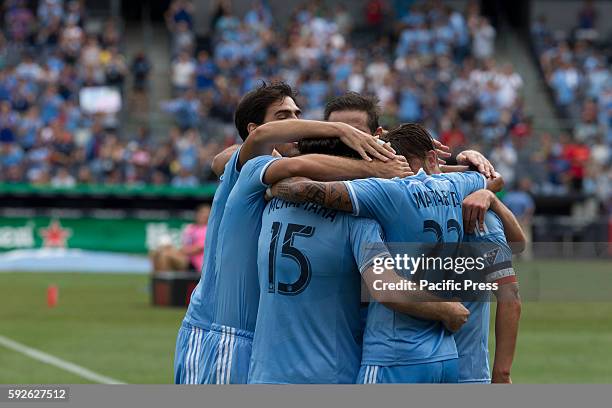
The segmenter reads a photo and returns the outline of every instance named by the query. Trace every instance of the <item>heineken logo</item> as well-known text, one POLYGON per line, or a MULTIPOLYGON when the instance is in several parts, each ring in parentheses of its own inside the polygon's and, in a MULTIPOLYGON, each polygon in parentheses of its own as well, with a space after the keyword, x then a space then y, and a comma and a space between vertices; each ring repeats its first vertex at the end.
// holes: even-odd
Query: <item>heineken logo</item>
POLYGON ((42 247, 59 248, 63 248, 67 247, 67 241, 72 234, 72 230, 67 228, 63 228, 58 220, 52 220, 49 225, 45 228, 39 228, 39 234, 43 240, 42 247))

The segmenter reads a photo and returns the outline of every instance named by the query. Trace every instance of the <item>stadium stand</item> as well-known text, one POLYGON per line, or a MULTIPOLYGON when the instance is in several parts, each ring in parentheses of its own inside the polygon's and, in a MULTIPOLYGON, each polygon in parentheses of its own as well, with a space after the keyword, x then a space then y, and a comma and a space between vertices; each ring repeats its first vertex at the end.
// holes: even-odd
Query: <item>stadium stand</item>
POLYGON ((145 86, 147 62, 138 57, 134 60, 131 71, 121 48, 121 27, 117 21, 110 19, 101 25, 90 24, 81 1, 43 0, 35 11, 30 8, 28 2, 20 0, 3 1, 3 28, 0 37, 0 181, 7 183, 26 183, 69 188, 78 184, 134 185, 150 184, 193 187, 211 178, 208 164, 219 147, 214 143, 210 145, 195 144, 196 134, 173 129, 161 146, 154 145, 148 128, 143 126, 134 134, 122 134, 117 114, 90 113, 84 108, 82 90, 91 87, 115 87, 125 96, 125 86, 129 75, 133 77, 134 87, 145 86))
POLYGON ((545 15, 539 16, 530 28, 533 47, 538 57, 544 78, 550 87, 556 105, 561 115, 569 121, 571 134, 561 136, 551 144, 550 136, 546 139, 550 172, 548 186, 562 193, 576 191, 588 194, 595 194, 603 203, 610 198, 610 147, 612 143, 612 75, 610 58, 605 54, 612 44, 606 38, 606 33, 599 33, 595 28, 595 21, 598 15, 593 3, 586 1, 577 16, 576 26, 571 32, 560 30, 553 30, 548 26, 545 15))
POLYGON ((82 184, 124 185, 128 186, 163 185, 194 188, 215 180, 208 165, 216 153, 236 140, 231 115, 240 96, 263 80, 284 80, 299 88, 304 117, 319 119, 327 98, 350 90, 377 95, 381 104, 383 125, 389 128, 406 121, 423 122, 433 134, 456 152, 464 148, 477 148, 488 156, 505 176, 509 189, 526 177, 531 180, 531 193, 541 197, 594 196, 600 213, 608 214, 610 204, 610 162, 612 86, 610 82, 610 63, 592 25, 597 9, 579 13, 579 28, 562 41, 541 19, 533 24, 532 43, 541 57, 542 68, 562 111, 574 125, 572 135, 553 133, 534 127, 523 100, 523 79, 511 65, 495 60, 496 28, 482 15, 477 2, 469 2, 463 11, 442 2, 414 2, 409 8, 385 1, 367 2, 361 21, 344 7, 326 7, 324 2, 307 2, 292 9, 289 21, 279 19, 265 1, 256 1, 245 13, 236 14, 227 1, 212 3, 207 37, 194 29, 199 3, 183 0, 172 1, 165 15, 171 58, 168 86, 172 89, 172 99, 148 103, 152 110, 164 112, 174 125, 167 131, 143 125, 135 132, 122 125, 117 115, 88 114, 78 96, 83 88, 94 86, 117 86, 124 97, 130 91, 127 82, 145 93, 150 62, 141 54, 129 65, 121 47, 122 26, 112 18, 100 25, 90 24, 81 1, 41 0, 35 10, 24 0, 4 0, 2 12, 4 24, 0 40, 0 182, 69 187, 82 184))

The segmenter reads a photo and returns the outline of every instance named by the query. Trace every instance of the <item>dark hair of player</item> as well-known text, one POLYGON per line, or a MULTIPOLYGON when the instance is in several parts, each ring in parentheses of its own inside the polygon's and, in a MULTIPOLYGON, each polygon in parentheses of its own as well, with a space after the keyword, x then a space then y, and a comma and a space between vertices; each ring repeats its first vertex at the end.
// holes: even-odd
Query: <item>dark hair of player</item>
POLYGON ((337 138, 322 138, 318 139, 303 139, 298 142, 298 148, 301 154, 322 154, 352 158, 361 159, 360 155, 337 138))
POLYGON ((327 103, 324 114, 324 120, 328 121, 332 112, 341 111, 362 111, 367 113, 368 119, 368 127, 373 135, 379 126, 379 114, 378 101, 375 97, 369 96, 365 96, 355 92, 348 92, 343 95, 333 98, 327 103))
POLYGON ((384 140, 389 142, 398 155, 402 155, 408 160, 411 158, 425 159, 428 151, 435 150, 433 140, 426 128, 419 124, 415 123, 405 123, 383 136, 384 140))
POLYGON ((276 102, 282 101, 286 96, 295 99, 296 93, 289 85, 283 82, 276 82, 268 84, 263 82, 261 86, 256 89, 249 92, 240 100, 235 112, 235 125, 239 134, 243 141, 248 137, 248 126, 250 122, 259 125, 263 124, 267 109, 271 105, 276 102))

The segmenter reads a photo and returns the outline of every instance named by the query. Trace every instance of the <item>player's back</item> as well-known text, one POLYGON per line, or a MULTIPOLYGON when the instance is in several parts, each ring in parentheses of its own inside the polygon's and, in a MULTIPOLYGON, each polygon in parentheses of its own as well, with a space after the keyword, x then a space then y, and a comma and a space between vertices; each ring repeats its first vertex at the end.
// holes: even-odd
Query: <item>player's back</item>
POLYGON ((332 210, 325 209, 315 204, 294 204, 273 198, 264 211, 260 237, 258 262, 260 293, 259 311, 254 341, 249 382, 256 383, 354 383, 361 362, 360 276, 354 253, 361 244, 359 240, 361 224, 376 225, 373 229, 380 240, 380 230, 377 223, 332 210))
MULTIPOLYGON (((380 179, 359 180, 347 183, 357 215, 373 217, 382 225, 387 243, 402 243, 414 257, 421 255, 418 243, 422 243, 423 251, 429 252, 435 243, 456 242, 461 240, 463 227, 462 222, 461 204, 466 195, 478 189, 483 188, 485 184, 481 176, 456 174, 427 175, 422 169, 417 175, 401 179, 384 180, 380 179)), ((451 334, 439 322, 420 319, 396 312, 376 302, 370 304, 364 337, 362 365, 405 365, 435 362, 457 357, 456 346, 451 334)))
MULTIPOLYGON (((479 296, 479 300, 463 302, 470 312, 470 317, 460 330, 454 334, 459 356, 459 382, 490 382, 489 357, 488 347, 490 312, 490 293, 479 296)), ((511 264, 512 252, 506 241, 502 222, 494 212, 488 211, 485 217, 485 232, 477 231, 473 234, 466 234, 463 248, 473 258, 480 257, 484 258, 485 267, 484 276, 473 277, 474 281, 498 282, 509 277, 514 278, 514 271, 511 264)))

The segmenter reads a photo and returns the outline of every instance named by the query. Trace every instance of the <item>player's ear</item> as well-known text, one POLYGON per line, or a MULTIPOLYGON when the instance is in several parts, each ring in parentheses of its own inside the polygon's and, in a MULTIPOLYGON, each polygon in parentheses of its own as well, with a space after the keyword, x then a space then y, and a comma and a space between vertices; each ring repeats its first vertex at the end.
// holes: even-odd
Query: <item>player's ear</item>
POLYGON ((438 164, 438 158, 437 154, 435 150, 431 150, 427 152, 425 160, 425 166, 428 171, 429 174, 431 174, 433 170, 437 168, 438 164))
POLYGON ((253 132, 258 126, 258 125, 252 122, 247 125, 247 130, 249 134, 253 132))
POLYGON ((379 126, 374 133, 373 136, 377 136, 381 137, 386 133, 388 133, 380 126, 379 126))

